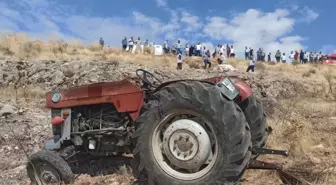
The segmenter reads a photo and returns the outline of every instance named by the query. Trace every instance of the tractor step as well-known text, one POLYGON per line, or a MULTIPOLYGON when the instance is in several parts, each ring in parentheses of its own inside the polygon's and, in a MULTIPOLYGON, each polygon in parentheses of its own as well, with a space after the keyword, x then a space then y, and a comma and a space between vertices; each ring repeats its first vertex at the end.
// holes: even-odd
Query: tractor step
POLYGON ((273 155, 278 155, 287 156, 285 157, 289 156, 289 154, 288 150, 278 150, 270 149, 262 148, 258 148, 254 147, 252 150, 253 154, 266 155, 268 154, 273 155))

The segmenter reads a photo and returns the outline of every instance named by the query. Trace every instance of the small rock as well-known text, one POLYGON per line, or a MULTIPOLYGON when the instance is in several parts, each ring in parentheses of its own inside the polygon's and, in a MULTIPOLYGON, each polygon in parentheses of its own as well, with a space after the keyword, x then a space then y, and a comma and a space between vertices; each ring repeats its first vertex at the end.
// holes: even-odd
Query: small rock
POLYGON ((6 117, 7 116, 15 113, 15 108, 13 106, 6 104, 0 104, 0 114, 2 117, 6 117))
POLYGON ((113 182, 109 185, 120 185, 120 183, 118 182, 113 182))
POLYGON ((52 75, 52 79, 55 84, 59 84, 63 82, 64 76, 64 75, 62 71, 57 71, 52 75))

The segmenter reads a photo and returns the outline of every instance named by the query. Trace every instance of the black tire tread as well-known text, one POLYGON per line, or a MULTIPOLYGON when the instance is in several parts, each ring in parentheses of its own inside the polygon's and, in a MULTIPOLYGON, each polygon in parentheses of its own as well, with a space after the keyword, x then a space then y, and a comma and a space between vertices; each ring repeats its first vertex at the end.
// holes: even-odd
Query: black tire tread
POLYGON ((175 179, 180 184, 205 184, 209 185, 216 184, 235 184, 241 177, 246 168, 251 156, 251 138, 250 129, 242 111, 237 104, 224 98, 219 92, 215 90, 213 85, 196 81, 184 81, 171 84, 163 88, 153 95, 157 98, 151 99, 143 108, 144 112, 136 121, 136 131, 134 137, 135 148, 133 152, 135 159, 135 167, 136 177, 140 178, 142 177, 147 179, 145 184, 154 185, 160 184, 164 185, 173 184, 174 178, 160 172, 160 170, 153 170, 154 163, 147 154, 149 149, 148 140, 151 128, 156 123, 148 123, 149 120, 153 122, 158 121, 163 117, 160 113, 165 107, 170 105, 174 106, 177 104, 184 106, 189 105, 199 111, 203 111, 212 118, 216 134, 219 140, 225 141, 225 146, 223 146, 223 152, 229 154, 226 159, 219 160, 226 160, 220 168, 222 170, 214 172, 198 181, 183 182, 175 179))
POLYGON ((34 174, 34 168, 32 164, 36 164, 40 162, 45 162, 57 170, 63 183, 68 184, 73 183, 75 179, 75 177, 70 167, 66 162, 56 151, 46 150, 42 150, 30 156, 29 160, 26 167, 28 177, 32 180, 30 181, 35 182, 34 179, 35 179, 34 174))
MULTIPOLYGON (((266 144, 269 133, 268 128, 267 118, 262 104, 253 94, 252 96, 245 100, 244 105, 242 109, 244 112, 247 122, 248 122, 251 129, 251 135, 252 143, 253 147, 263 148, 266 144)), ((257 155, 253 155, 254 157, 257 155)))

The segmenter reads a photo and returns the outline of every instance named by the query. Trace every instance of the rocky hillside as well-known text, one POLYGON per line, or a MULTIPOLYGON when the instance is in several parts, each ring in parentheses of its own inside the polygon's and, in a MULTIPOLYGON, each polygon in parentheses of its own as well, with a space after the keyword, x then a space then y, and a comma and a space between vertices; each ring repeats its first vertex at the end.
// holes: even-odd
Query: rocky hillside
MULTIPOLYGON (((276 161, 283 162, 289 167, 293 168, 301 165, 306 171, 329 169, 328 173, 336 175, 331 167, 335 167, 336 161, 327 159, 336 159, 334 152, 336 139, 333 134, 336 129, 336 124, 333 119, 336 115, 336 108, 334 96, 328 90, 329 85, 327 80, 323 79, 324 69, 318 66, 306 66, 301 69, 280 65, 276 66, 265 64, 260 65, 255 74, 244 73, 245 63, 240 61, 229 61, 232 65, 236 67, 238 71, 225 72, 217 66, 209 70, 191 68, 187 65, 181 72, 174 69, 174 62, 170 65, 145 65, 138 62, 122 61, 50 61, 36 61, 22 62, 6 60, 1 60, 0 66, 0 184, 24 184, 28 182, 25 172, 26 157, 21 147, 23 146, 29 155, 42 147, 43 140, 51 136, 51 131, 49 121, 49 111, 45 109, 43 96, 45 92, 55 88, 63 88, 92 83, 136 78, 135 69, 144 68, 155 74, 164 81, 187 78, 200 79, 220 75, 237 75, 244 79, 252 86, 255 93, 263 102, 269 117, 269 123, 275 128, 275 133, 270 137, 269 146, 277 148, 287 148, 297 153, 288 159, 280 159, 276 161), (309 102, 315 105, 313 110, 303 102, 309 102), (309 71, 310 76, 303 77, 303 73, 309 71), (309 134, 317 138, 308 138, 309 134), (308 116, 315 114, 314 119, 308 116), (329 136, 327 140, 322 134, 329 136), (295 105, 291 104, 295 99, 295 105), (324 127, 321 123, 329 126, 324 127), (304 133, 304 136, 297 133, 304 133), (324 108, 329 106, 329 110, 324 108), (307 162, 302 164, 298 162, 307 162)), ((275 175, 264 172, 251 172, 246 175, 247 184, 280 184, 275 175)), ((117 175, 108 176, 100 179, 81 176, 77 183, 82 184, 89 182, 101 184, 110 184, 114 182, 129 184, 131 177, 121 177, 117 175)), ((329 179, 330 183, 325 179, 326 184, 336 182, 329 179)), ((312 177, 308 180, 315 181, 312 177)), ((271 156, 270 160, 275 160, 271 156)))

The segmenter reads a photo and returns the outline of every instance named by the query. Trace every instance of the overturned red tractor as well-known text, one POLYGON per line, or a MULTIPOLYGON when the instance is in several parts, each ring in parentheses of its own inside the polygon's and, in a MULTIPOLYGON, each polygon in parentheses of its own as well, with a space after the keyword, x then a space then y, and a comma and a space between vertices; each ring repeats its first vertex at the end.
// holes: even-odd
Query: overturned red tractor
POLYGON ((51 120, 53 135, 53 139, 45 141, 45 149, 32 155, 27 165, 28 176, 35 184, 70 183, 74 181, 74 169, 78 163, 89 163, 84 156, 99 157, 119 156, 125 154, 133 154, 133 161, 136 183, 151 184, 178 184, 182 185, 191 184, 237 184, 247 168, 258 168, 255 159, 261 154, 269 153, 287 155, 287 151, 281 151, 262 149, 265 145, 270 129, 267 125, 264 111, 260 102, 254 97, 250 88, 244 81, 236 77, 219 77, 201 80, 180 80, 163 83, 151 73, 140 68, 136 72, 142 84, 137 84, 127 80, 94 84, 71 88, 64 90, 48 92, 46 96, 47 107, 51 109, 51 120))

